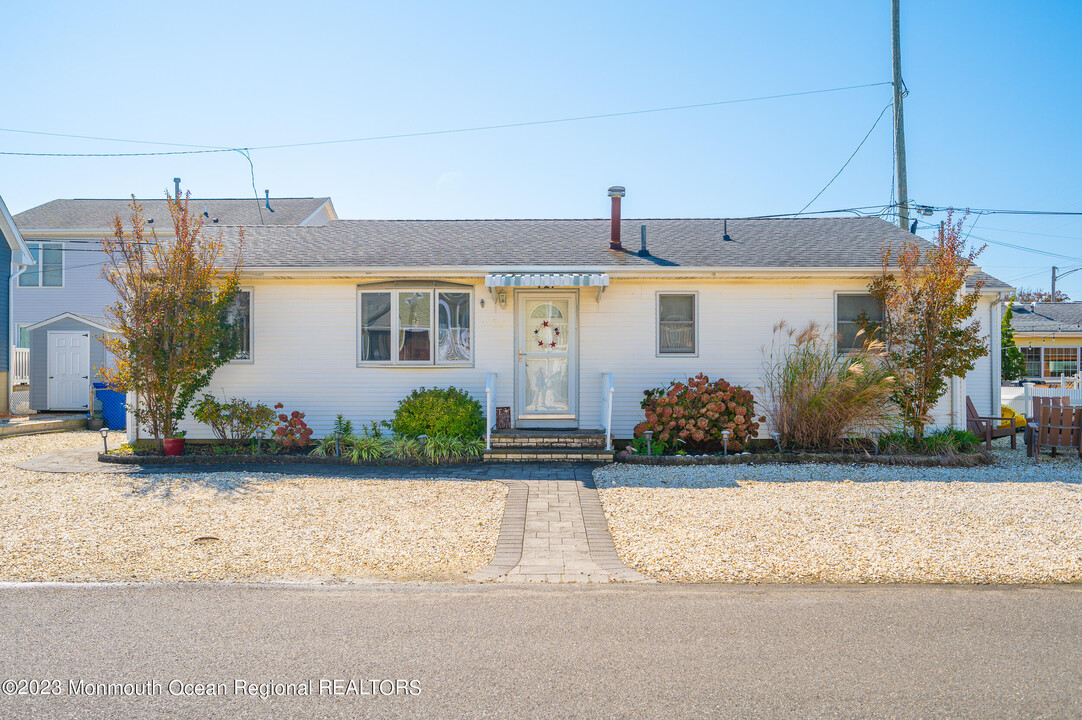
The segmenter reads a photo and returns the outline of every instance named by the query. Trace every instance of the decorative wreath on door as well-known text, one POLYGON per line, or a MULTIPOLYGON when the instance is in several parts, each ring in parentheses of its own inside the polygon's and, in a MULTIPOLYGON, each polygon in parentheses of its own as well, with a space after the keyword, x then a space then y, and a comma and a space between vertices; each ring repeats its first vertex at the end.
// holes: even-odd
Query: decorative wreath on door
POLYGON ((538 347, 556 348, 561 334, 559 326, 547 320, 543 320, 534 330, 535 339, 538 347))

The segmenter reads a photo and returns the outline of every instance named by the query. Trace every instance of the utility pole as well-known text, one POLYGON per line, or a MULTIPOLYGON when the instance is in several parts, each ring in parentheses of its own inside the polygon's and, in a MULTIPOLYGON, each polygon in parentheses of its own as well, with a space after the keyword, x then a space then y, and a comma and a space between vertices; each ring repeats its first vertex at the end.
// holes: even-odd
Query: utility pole
POLYGON ((897 186, 898 218, 899 226, 904 230, 909 231, 909 217, 903 113, 903 86, 901 72, 900 29, 900 0, 892 0, 892 55, 893 77, 893 102, 897 175, 897 186))

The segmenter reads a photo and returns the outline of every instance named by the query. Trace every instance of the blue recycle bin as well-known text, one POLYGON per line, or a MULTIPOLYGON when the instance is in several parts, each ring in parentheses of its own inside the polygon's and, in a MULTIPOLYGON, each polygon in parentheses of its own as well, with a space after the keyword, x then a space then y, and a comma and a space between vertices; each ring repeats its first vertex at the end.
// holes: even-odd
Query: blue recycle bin
POLYGON ((113 390, 105 383, 96 382, 92 384, 95 389, 95 396, 101 407, 101 414, 106 426, 111 430, 126 430, 126 397, 124 393, 113 390))

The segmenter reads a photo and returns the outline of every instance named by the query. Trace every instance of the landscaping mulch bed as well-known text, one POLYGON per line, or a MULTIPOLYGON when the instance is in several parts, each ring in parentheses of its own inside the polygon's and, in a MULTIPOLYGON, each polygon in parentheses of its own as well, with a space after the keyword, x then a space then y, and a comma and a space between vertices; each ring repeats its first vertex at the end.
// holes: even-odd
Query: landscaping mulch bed
POLYGON ((725 456, 710 455, 660 456, 634 455, 619 452, 615 456, 615 462, 639 465, 662 466, 736 465, 753 464, 789 464, 812 463, 835 464, 866 464, 923 467, 975 467, 994 463, 992 456, 984 450, 972 453, 948 455, 883 454, 849 453, 839 452, 829 453, 791 452, 773 453, 767 452, 729 455, 725 456))
MULTIPOLYGON (((206 465, 265 464, 300 464, 398 467, 437 466, 432 463, 421 459, 396 459, 390 458, 354 463, 349 458, 292 454, 244 454, 230 455, 186 454, 178 456, 98 453, 98 461, 106 463, 144 465, 187 465, 191 464, 206 465)), ((446 464, 462 465, 482 462, 481 458, 454 459, 446 464)))

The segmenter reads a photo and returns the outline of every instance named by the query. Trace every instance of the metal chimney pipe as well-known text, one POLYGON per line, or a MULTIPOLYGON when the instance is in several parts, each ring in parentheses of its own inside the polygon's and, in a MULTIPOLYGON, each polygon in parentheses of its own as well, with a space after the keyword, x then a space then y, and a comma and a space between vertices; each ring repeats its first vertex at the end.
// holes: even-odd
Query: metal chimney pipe
POLYGON ((611 186, 608 190, 608 195, 611 199, 611 209, 610 250, 617 251, 623 250, 621 242, 621 198, 625 196, 626 192, 624 186, 611 186))
POLYGON ((181 198, 180 196, 181 192, 180 188, 181 178, 175 176, 173 179, 175 190, 174 197, 174 201, 179 204, 181 198))

